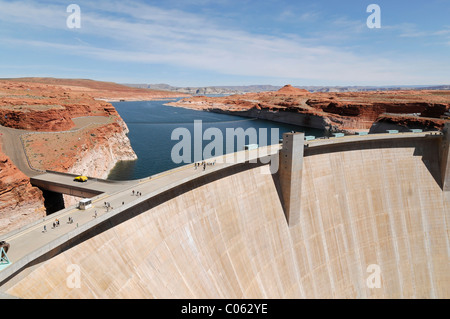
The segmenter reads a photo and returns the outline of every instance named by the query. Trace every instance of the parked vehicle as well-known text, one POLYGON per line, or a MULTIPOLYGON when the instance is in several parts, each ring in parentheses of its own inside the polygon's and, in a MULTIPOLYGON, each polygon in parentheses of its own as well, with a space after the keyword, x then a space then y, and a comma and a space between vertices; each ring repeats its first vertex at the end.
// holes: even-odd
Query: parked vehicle
POLYGON ((78 208, 81 210, 86 210, 92 207, 92 200, 90 199, 83 199, 81 200, 80 200, 78 204, 78 208))
POLYGON ((88 177, 84 176, 79 176, 75 177, 74 181, 81 182, 86 182, 88 181, 88 177))

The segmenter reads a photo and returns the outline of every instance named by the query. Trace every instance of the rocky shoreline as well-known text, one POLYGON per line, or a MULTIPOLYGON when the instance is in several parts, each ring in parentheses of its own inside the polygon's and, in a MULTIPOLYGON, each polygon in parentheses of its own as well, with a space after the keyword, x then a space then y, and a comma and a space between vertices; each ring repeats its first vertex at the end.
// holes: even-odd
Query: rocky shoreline
POLYGON ((329 93, 312 93, 287 85, 278 91, 274 92, 252 93, 220 97, 209 97, 201 96, 183 99, 177 102, 166 103, 172 106, 263 119, 278 122, 326 130, 330 132, 343 132, 354 134, 359 131, 378 132, 385 127, 395 127, 400 130, 408 130, 412 128, 420 128, 428 130, 440 130, 449 118, 448 113, 450 109, 450 91, 393 91, 371 92, 329 93))

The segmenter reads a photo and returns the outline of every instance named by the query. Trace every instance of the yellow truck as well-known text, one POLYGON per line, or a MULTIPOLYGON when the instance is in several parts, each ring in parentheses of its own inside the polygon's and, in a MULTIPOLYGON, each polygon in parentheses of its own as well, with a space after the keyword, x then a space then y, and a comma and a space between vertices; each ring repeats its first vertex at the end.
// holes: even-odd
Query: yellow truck
POLYGON ((87 182, 88 178, 89 177, 83 176, 79 176, 75 177, 74 181, 81 182, 87 182))

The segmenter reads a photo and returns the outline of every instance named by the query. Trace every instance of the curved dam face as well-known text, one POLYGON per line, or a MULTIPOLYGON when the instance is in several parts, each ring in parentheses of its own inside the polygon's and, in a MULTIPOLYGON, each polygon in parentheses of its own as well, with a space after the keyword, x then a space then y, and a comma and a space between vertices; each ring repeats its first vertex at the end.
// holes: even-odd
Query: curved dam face
POLYGON ((300 222, 289 228, 283 210, 276 177, 270 175, 268 166, 242 166, 202 182, 192 182, 172 190, 159 199, 148 203, 148 208, 98 229, 56 256, 47 258, 6 292, 12 295, 27 298, 450 298, 449 233, 450 202, 440 185, 439 151, 437 142, 421 140, 406 141, 398 140, 342 148, 305 150, 303 173, 300 222), (68 278, 73 264, 80 270, 79 288, 68 285, 68 278), (369 284, 377 273, 381 281, 375 287, 369 284))

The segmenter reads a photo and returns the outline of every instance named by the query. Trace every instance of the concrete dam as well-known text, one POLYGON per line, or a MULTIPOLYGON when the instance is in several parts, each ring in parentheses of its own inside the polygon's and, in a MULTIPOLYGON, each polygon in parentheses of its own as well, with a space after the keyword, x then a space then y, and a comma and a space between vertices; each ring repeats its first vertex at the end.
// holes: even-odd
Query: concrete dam
POLYGON ((20 270, 17 275, 3 283, 4 293, 22 298, 450 298, 450 251, 449 228, 450 206, 450 174, 449 131, 442 135, 382 134, 377 137, 349 137, 305 142, 299 174, 293 171, 291 187, 286 195, 282 156, 280 151, 280 174, 271 175, 268 164, 242 163, 180 184, 125 210, 73 238, 58 249, 52 249, 20 270), (71 265, 78 265, 80 272, 80 284, 75 289, 66 283, 71 265), (372 269, 379 269, 379 284, 370 286, 372 269))

